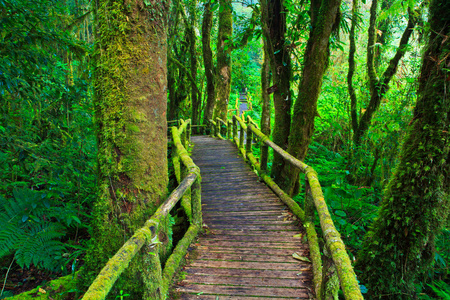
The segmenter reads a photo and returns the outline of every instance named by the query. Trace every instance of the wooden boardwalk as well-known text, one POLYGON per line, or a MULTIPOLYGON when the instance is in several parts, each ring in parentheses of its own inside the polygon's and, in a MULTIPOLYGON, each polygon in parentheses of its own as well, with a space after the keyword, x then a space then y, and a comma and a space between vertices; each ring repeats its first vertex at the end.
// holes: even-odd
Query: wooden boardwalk
POLYGON ((208 228, 205 233, 201 234, 192 251, 188 253, 184 279, 174 287, 177 298, 182 299, 209 299, 216 300, 235 299, 244 300, 273 299, 312 299, 312 281, 311 264, 294 259, 291 255, 296 252, 301 256, 309 257, 307 244, 302 237, 304 232, 299 227, 298 222, 268 187, 259 181, 257 176, 238 154, 238 150, 231 142, 204 136, 193 136, 192 141, 195 145, 192 157, 201 170, 202 178, 202 201, 203 219, 208 228))

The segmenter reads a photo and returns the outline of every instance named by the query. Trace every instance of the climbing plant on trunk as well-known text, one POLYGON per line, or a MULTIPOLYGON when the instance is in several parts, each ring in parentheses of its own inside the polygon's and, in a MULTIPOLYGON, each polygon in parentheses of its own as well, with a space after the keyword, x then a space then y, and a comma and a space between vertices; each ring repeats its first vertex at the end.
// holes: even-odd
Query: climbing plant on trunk
POLYGON ((206 93, 207 97, 204 112, 203 124, 206 124, 213 116, 214 109, 216 101, 215 80, 216 72, 213 60, 213 55, 211 47, 211 34, 213 23, 212 0, 207 0, 204 5, 204 9, 202 25, 202 43, 203 59, 205 71, 206 83, 206 93))
POLYGON ((219 19, 217 49, 217 61, 216 88, 217 96, 214 112, 214 117, 218 117, 223 120, 227 120, 227 111, 231 88, 231 62, 232 40, 233 27, 232 4, 231 0, 219 0, 219 19))
MULTIPOLYGON (((288 152, 300 160, 304 160, 306 156, 307 151, 314 129, 314 119, 317 114, 317 102, 320 92, 323 76, 328 66, 330 38, 333 28, 337 28, 339 21, 339 17, 340 0, 312 0, 310 11, 312 27, 304 56, 304 64, 302 72, 302 76, 298 90, 298 96, 295 103, 293 111, 292 122, 290 128, 288 152)), ((281 186, 288 193, 292 195, 298 183, 298 178, 299 170, 287 164, 283 167, 281 186)))
MULTIPOLYGON (((83 290, 89 285, 107 261, 123 244, 153 213, 166 196, 167 182, 167 126, 166 115, 167 97, 166 58, 167 18, 170 1, 142 1, 98 0, 95 13, 96 43, 94 54, 94 101, 97 125, 99 186, 97 199, 93 213, 91 244, 87 253, 80 286, 83 290)), ((148 255, 151 249, 145 248, 132 262, 116 284, 116 291, 123 290, 135 299, 150 298, 157 298, 154 293, 158 293, 158 287, 153 287, 155 281, 148 276, 148 269, 160 267, 149 265, 148 255)), ((163 243, 160 252, 153 255, 165 255, 171 246, 166 224, 166 232, 159 236, 159 241, 163 243)))
MULTIPOLYGON (((290 124, 291 97, 290 82, 292 75, 290 53, 289 49, 290 45, 286 44, 286 19, 287 11, 284 4, 284 0, 260 0, 261 8, 261 25, 264 36, 272 74, 274 111, 275 111, 274 122, 274 127, 272 133, 272 138, 275 143, 284 149, 287 148, 290 124)), ((274 181, 279 182, 281 173, 284 163, 283 158, 275 152, 272 167, 271 175, 276 180, 274 181)))
MULTIPOLYGON (((376 29, 378 0, 373 0, 370 11, 370 17, 368 34, 367 55, 367 71, 369 79, 370 99, 365 111, 358 120, 357 115, 357 101, 355 91, 349 88, 349 92, 351 100, 351 114, 353 134, 353 139, 354 147, 358 147, 361 143, 362 138, 367 131, 370 125, 373 116, 379 107, 382 99, 388 90, 390 81, 395 74, 400 60, 404 55, 407 49, 409 39, 417 22, 417 13, 409 9, 408 14, 409 16, 408 23, 403 33, 398 47, 394 57, 390 60, 389 64, 381 77, 378 77, 375 65, 376 49, 375 50, 376 40, 376 29)), ((354 63, 349 66, 349 72, 348 81, 352 80, 354 69, 354 63)), ((356 16, 357 10, 352 18, 352 23, 357 22, 356 16)), ((354 33, 350 35, 350 39, 355 39, 354 33)))
POLYGON ((415 285, 427 271, 435 258, 434 239, 446 223, 450 206, 450 133, 450 104, 448 96, 450 52, 448 12, 450 11, 450 2, 443 0, 432 0, 429 9, 430 26, 428 42, 423 58, 423 62, 419 79, 418 98, 399 158, 399 164, 386 189, 378 216, 373 223, 370 230, 364 238, 363 247, 358 257, 356 266, 360 273, 357 278, 367 287, 372 298, 395 299, 414 299, 415 285))

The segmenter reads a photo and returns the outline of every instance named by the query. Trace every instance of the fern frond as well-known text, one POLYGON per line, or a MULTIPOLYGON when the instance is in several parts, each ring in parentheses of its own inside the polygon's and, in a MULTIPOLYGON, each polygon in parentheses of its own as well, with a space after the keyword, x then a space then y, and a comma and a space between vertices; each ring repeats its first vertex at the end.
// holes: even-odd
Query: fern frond
POLYGON ((4 213, 0 213, 0 258, 8 254, 17 249, 20 240, 24 233, 23 229, 18 227, 16 222, 11 222, 9 217, 4 213))
POLYGON ((64 244, 57 240, 64 235, 60 227, 54 223, 47 222, 42 224, 34 224, 33 228, 21 236, 16 253, 16 262, 22 267, 29 267, 31 264, 42 267, 46 269, 53 270, 57 264, 56 257, 61 257, 62 253, 65 249, 64 244))

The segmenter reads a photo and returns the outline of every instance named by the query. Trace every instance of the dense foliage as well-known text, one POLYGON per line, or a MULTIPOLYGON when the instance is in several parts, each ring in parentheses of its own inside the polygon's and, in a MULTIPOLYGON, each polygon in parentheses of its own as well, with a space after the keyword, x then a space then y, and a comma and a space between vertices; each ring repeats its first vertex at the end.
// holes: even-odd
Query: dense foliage
MULTIPOLYGON (((16 269, 46 270, 56 275, 67 274, 78 269, 86 250, 86 242, 91 232, 91 210, 97 193, 97 134, 93 118, 93 104, 90 62, 93 39, 92 1, 20 0, 0 0, 0 254, 1 282, 16 269)), ((413 114, 417 99, 419 71, 430 26, 426 4, 419 1, 384 0, 370 13, 372 1, 359 3, 358 10, 351 10, 358 1, 342 1, 337 22, 330 37, 328 67, 323 78, 314 121, 314 130, 305 161, 316 169, 334 222, 355 262, 362 247, 363 238, 378 215, 384 192, 400 161, 399 154, 407 130, 415 120, 413 114), (378 97, 379 102, 359 140, 354 141, 354 116, 360 121, 370 108, 370 98, 378 97), (383 91, 373 87, 382 82, 392 59, 401 52, 402 57, 383 91), (415 28, 405 46, 398 52, 401 35, 412 27, 407 24, 414 17, 415 28), (354 62, 348 63, 352 33, 355 41, 354 62), (347 76, 350 70, 356 102, 352 103, 347 76), (375 30, 375 40, 369 47, 371 30, 375 30), (367 68, 372 60, 373 70, 367 68)), ((169 14, 168 59, 168 119, 195 118, 198 124, 205 124, 208 97, 216 94, 218 82, 217 58, 219 31, 219 17, 228 1, 179 1, 172 1, 169 14), (212 51, 207 72, 200 55, 205 55, 206 41, 212 51), (210 24, 208 39, 202 36, 202 26, 210 24), (208 24, 202 24, 206 16, 211 17, 208 24)), ((234 1, 226 7, 232 11, 233 36, 224 38, 225 50, 231 63, 231 94, 228 100, 229 116, 239 105, 239 93, 245 88, 253 110, 246 112, 258 123, 262 115, 261 77, 265 23, 260 21, 261 5, 255 1, 234 1)), ((284 94, 271 95, 271 129, 277 126, 273 99, 286 106, 283 111, 290 118, 293 104, 301 93, 299 89, 305 65, 304 55, 312 26, 311 11, 318 2, 285 0, 283 10, 286 26, 281 30, 284 36, 269 55, 278 64, 269 74, 272 86, 286 66, 288 80, 284 94)), ((437 237, 430 268, 410 288, 410 294, 420 299, 450 299, 450 232, 448 224, 437 237)), ((303 202, 301 185, 295 201, 303 202)), ((10 293, 1 288, 0 299, 10 293)), ((273 154, 269 153, 269 169, 273 163, 273 154)), ((14 283, 13 290, 23 283, 14 283)), ((266 4, 274 1, 258 1, 266 4)))
POLYGON ((13 1, 0 1, 2 35, 0 41, 0 163, 2 167, 0 174, 0 255, 5 273, 12 259, 21 267, 33 266, 57 272, 70 272, 77 267, 77 257, 82 253, 84 248, 80 238, 85 237, 90 217, 88 213, 93 199, 96 182, 96 147, 92 119, 92 105, 90 95, 89 70, 87 63, 88 46, 77 37, 74 30, 79 28, 79 22, 68 7, 56 1, 42 1, 38 2, 25 0, 13 1))

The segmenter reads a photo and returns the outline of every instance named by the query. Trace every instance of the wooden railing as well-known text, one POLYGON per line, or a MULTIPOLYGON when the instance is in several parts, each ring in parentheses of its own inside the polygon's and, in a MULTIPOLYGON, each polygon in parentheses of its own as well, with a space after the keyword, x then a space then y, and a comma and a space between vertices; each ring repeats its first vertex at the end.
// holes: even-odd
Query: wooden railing
POLYGON ((246 123, 237 116, 233 116, 232 121, 210 120, 211 130, 211 136, 233 140, 241 153, 257 171, 259 175, 267 184, 302 222, 306 230, 313 270, 313 282, 317 299, 333 299, 337 294, 340 286, 345 298, 351 300, 363 299, 358 282, 343 242, 333 223, 324 198, 317 174, 313 168, 298 160, 274 143, 259 130, 255 122, 249 116, 246 123), (267 172, 267 159, 269 146, 288 162, 305 174, 305 200, 303 209, 273 181, 267 172), (315 218, 315 211, 317 211, 323 236, 324 245, 321 249, 319 245, 319 240, 314 222, 315 218), (261 149, 259 163, 252 153, 252 144, 254 137, 259 139, 261 149))
POLYGON ((186 253, 189 246, 200 230, 202 222, 201 203, 201 183, 200 171, 189 156, 187 149, 190 139, 190 121, 181 120, 179 129, 174 126, 171 130, 174 145, 173 154, 173 159, 180 183, 167 199, 145 223, 118 251, 108 262, 91 285, 82 300, 94 300, 105 299, 115 282, 141 248, 146 245, 152 248, 152 254, 148 254, 152 265, 157 267, 149 271, 149 278, 154 278, 156 282, 152 282, 153 291, 147 291, 152 300, 165 299, 173 277, 186 253), (158 253, 159 242, 158 235, 160 228, 160 224, 167 216, 180 199, 182 199, 182 205, 189 217, 190 225, 184 236, 178 243, 162 269, 158 253))

